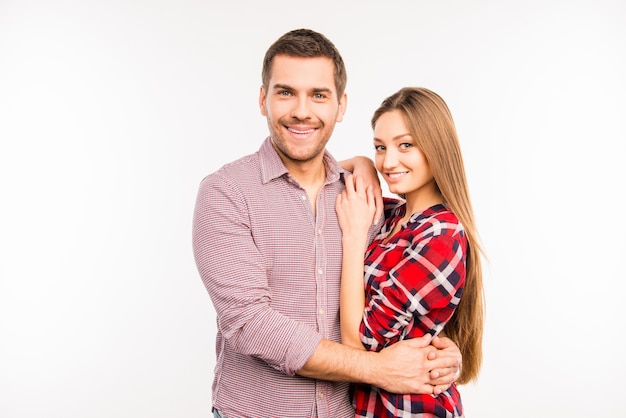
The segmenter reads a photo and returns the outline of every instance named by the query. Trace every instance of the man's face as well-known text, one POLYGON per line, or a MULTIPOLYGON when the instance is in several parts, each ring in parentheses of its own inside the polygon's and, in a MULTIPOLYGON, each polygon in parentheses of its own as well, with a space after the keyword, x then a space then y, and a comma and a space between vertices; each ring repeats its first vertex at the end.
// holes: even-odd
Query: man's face
POLYGON ((306 58, 277 55, 273 61, 271 75, 267 90, 261 87, 259 101, 261 112, 267 119, 270 134, 276 149, 287 168, 317 159, 321 161, 324 149, 334 129, 335 123, 342 121, 347 99, 345 93, 338 98, 334 80, 334 68, 332 60, 326 57, 306 58))

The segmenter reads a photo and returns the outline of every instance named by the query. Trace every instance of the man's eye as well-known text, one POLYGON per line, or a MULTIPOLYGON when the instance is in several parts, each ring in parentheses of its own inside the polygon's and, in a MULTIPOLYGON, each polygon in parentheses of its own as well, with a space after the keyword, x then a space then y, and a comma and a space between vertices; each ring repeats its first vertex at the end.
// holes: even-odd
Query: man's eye
POLYGON ((279 95, 284 96, 289 96, 290 94, 290 92, 286 90, 282 90, 278 92, 279 95))

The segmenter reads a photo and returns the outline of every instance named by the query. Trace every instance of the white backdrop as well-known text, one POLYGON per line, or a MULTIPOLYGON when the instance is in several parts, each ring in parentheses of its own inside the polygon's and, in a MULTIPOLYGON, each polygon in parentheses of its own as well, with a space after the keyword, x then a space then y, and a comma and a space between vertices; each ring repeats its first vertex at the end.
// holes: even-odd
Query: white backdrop
POLYGON ((328 146, 337 158, 372 154, 369 116, 382 99, 404 85, 425 86, 441 94, 453 112, 462 143, 474 205, 489 260, 486 273, 487 313, 484 368, 478 383, 460 387, 468 417, 555 417, 624 416, 622 383, 626 369, 623 315, 625 234, 626 5, 622 0, 430 1, 314 1, 301 3, 279 0, 255 2, 96 0, 0 1, 0 418, 208 417, 214 355, 215 313, 195 268, 191 248, 191 219, 199 180, 228 161, 256 150, 268 131, 257 107, 261 60, 268 45, 289 29, 308 27, 325 33, 343 53, 348 69, 348 111, 328 146))

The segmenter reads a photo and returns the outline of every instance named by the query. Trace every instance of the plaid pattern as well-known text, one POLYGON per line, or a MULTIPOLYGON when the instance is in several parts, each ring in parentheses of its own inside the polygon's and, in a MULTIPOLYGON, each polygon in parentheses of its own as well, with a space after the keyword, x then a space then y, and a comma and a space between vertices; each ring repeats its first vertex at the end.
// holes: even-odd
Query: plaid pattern
MULTIPOLYGON (((465 253, 467 245, 464 231, 456 216, 445 205, 435 205, 420 213, 413 214, 401 231, 387 243, 383 243, 396 223, 400 221, 406 210, 404 203, 386 198, 385 216, 387 220, 379 234, 368 248, 365 258, 366 306, 360 331, 363 344, 369 351, 379 351, 389 345, 401 340, 421 336, 426 333, 437 334, 442 330, 458 305, 465 284, 465 253)), ((396 395, 368 385, 355 385, 352 390, 357 417, 414 417, 419 416, 456 417, 463 416, 460 395, 455 385, 439 396, 425 395, 396 395)))

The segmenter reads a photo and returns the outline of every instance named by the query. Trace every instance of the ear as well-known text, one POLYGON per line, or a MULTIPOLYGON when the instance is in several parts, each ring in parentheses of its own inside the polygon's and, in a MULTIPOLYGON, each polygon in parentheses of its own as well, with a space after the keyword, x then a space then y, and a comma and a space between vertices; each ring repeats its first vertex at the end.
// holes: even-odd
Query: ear
POLYGON ((344 92, 342 96, 339 101, 339 108, 337 113, 336 122, 341 122, 343 119, 347 106, 347 93, 344 92))
POLYGON ((265 90, 263 86, 260 87, 259 100, 259 105, 261 113, 263 116, 267 116, 267 109, 265 104, 265 100, 267 95, 265 90))

